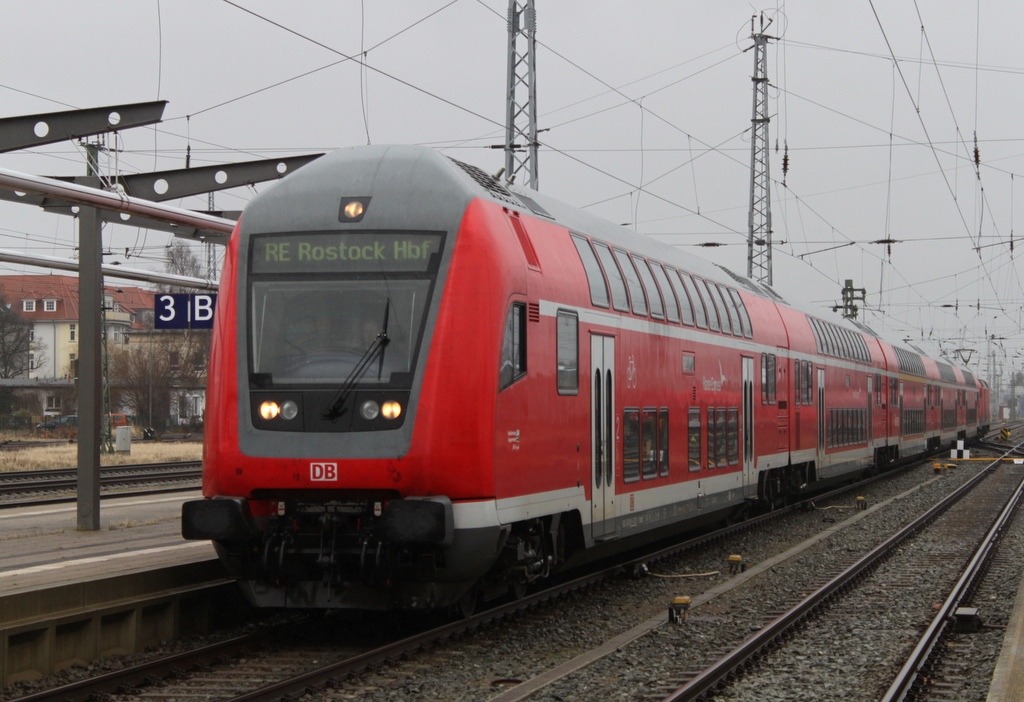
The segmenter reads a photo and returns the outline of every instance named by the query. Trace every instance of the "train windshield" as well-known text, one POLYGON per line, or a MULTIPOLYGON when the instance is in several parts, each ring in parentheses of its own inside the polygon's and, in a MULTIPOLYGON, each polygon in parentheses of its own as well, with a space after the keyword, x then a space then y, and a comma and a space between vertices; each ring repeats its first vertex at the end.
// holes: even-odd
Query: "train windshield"
POLYGON ((335 388, 343 384, 409 386, 424 326, 424 321, 440 255, 441 235, 379 235, 362 233, 349 235, 314 235, 254 237, 251 264, 251 370, 255 383, 275 385, 328 385, 335 388), (265 261, 268 249, 278 257, 287 243, 287 256, 293 260, 302 245, 312 242, 320 246, 332 246, 348 256, 325 267, 321 261, 265 261), (397 242, 406 247, 416 245, 425 254, 418 263, 372 260, 373 255, 395 254, 397 242), (360 373, 356 368, 386 328, 387 341, 360 373), (350 259, 358 245, 367 255, 365 259, 350 259))

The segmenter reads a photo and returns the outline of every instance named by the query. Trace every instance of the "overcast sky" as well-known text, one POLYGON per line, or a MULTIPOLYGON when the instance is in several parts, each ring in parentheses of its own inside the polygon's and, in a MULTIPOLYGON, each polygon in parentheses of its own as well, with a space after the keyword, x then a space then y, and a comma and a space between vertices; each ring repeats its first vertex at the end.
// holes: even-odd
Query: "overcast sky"
MULTIPOLYGON (((838 302, 844 279, 868 290, 863 321, 894 338, 910 339, 931 354, 974 348, 970 366, 985 375, 990 342, 1005 369, 1023 366, 1024 292, 1010 243, 1024 223, 1023 59, 1018 32, 1024 24, 1024 3, 915 0, 790 1, 775 9, 745 2, 538 0, 538 98, 541 130, 540 190, 745 274, 752 92, 751 14, 764 9, 772 18, 769 63, 776 288, 785 296, 825 309, 838 302), (787 144, 790 168, 783 187, 782 155, 787 144), (973 164, 975 137, 980 154, 980 177, 973 164)), ((101 163, 106 173, 182 168, 188 146, 195 166, 294 155, 368 143, 424 143, 494 173, 503 165, 503 132, 507 35, 506 0, 345 0, 284 2, 238 0, 35 0, 0 4, 3 117, 159 99, 169 100, 162 126, 124 131, 101 163), (346 58, 365 53, 365 68, 346 58)), ((0 202, 0 247, 61 256, 73 256, 74 220, 0 202)), ((0 166, 42 175, 82 174, 85 162, 79 146, 64 144, 0 156, 0 166)), ((105 234, 112 261, 158 269, 166 234, 116 226, 105 234)), ((241 209, 254 191, 241 189, 216 194, 217 208, 241 209)), ((205 209, 205 197, 174 204, 205 209)))

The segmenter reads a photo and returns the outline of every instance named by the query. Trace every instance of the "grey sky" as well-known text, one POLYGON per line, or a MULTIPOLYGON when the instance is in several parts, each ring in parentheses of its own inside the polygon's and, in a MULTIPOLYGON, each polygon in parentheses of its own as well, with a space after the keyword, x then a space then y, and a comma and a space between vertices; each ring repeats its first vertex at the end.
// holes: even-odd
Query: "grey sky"
MULTIPOLYGON (((868 290, 867 324, 898 338, 912 338, 931 354, 963 346, 976 349, 972 367, 984 356, 986 335, 997 335, 1001 361, 1019 368, 1024 295, 1008 241, 1023 216, 1021 174, 1024 170, 1020 121, 1024 74, 1017 31, 1024 19, 1021 3, 790 1, 777 10, 736 2, 538 0, 538 87, 542 129, 541 190, 674 245, 727 244, 694 252, 745 273, 751 103, 750 17, 755 10, 771 10, 778 41, 769 47, 774 180, 775 280, 781 294, 826 307, 837 301, 843 279, 868 290), (981 156, 980 182, 970 161, 976 132, 981 156), (790 169, 782 189, 782 145, 789 145, 790 169), (864 242, 897 239, 891 248, 864 242)), ((200 0, 34 0, 0 5, 3 114, 12 115, 157 99, 171 101, 160 128, 125 131, 103 167, 131 172, 183 167, 187 144, 195 165, 289 155, 364 143, 423 143, 495 173, 503 162, 502 151, 486 148, 503 140, 506 31, 506 0, 343 0, 295 2, 200 0), (343 59, 366 50, 367 69, 343 59)), ((0 247, 71 256, 75 230, 73 221, 11 204, 1 204, 0 247)), ((77 147, 66 144, 0 157, 0 166, 43 175, 82 174, 85 160, 77 147)), ((116 260, 135 266, 156 266, 167 235, 119 226, 105 235, 116 260)), ((252 192, 241 190, 216 195, 217 207, 241 209, 252 192)), ((179 204, 204 209, 205 198, 179 204)))

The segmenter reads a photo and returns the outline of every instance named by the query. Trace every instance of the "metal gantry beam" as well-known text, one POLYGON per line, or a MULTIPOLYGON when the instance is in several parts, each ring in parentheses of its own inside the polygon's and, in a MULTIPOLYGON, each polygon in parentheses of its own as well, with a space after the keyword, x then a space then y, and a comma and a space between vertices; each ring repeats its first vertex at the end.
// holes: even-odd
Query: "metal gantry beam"
MULTIPOLYGON (((101 269, 104 276, 143 282, 216 291, 219 286, 217 281, 132 268, 125 266, 104 264, 101 269)), ((37 254, 30 255, 0 248, 0 261, 25 265, 77 272, 81 269, 78 260, 37 254)))
POLYGON ((160 202, 263 182, 282 178, 323 155, 319 153, 313 155, 187 168, 137 174, 116 175, 110 178, 99 176, 80 176, 56 179, 96 188, 108 189, 120 187, 129 196, 160 202))
POLYGON ((85 137, 133 127, 144 126, 160 122, 168 101, 159 101, 19 116, 0 119, 0 152, 6 152, 85 137))
POLYGON ((536 73, 536 15, 533 0, 510 0, 508 12, 508 59, 505 158, 505 178, 511 182, 520 176, 525 176, 525 186, 538 190, 538 163, 536 73))
POLYGON ((755 16, 751 21, 754 58, 752 131, 751 136, 751 166, 750 197, 748 219, 748 246, 747 277, 760 283, 773 284, 772 263, 772 234, 769 161, 769 142, 768 133, 770 118, 768 114, 768 84, 766 51, 768 40, 775 38, 766 35, 765 15, 761 14, 760 31, 754 29, 755 16))
POLYGON ((86 206, 145 218, 186 229, 195 229, 213 236, 220 235, 225 241, 235 227, 236 221, 227 219, 130 196, 124 193, 101 190, 55 179, 27 174, 7 169, 0 168, 0 189, 39 196, 51 198, 80 206, 86 206))

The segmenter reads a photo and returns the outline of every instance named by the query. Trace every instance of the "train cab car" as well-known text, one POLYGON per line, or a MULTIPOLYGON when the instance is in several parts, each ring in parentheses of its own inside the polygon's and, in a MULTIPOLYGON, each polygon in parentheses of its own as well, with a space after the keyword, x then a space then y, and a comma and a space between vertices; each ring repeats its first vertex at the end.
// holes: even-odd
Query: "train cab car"
MULTIPOLYGON (((769 288, 531 191, 501 184, 483 171, 421 147, 375 146, 344 149, 307 165, 249 203, 227 247, 209 372, 202 499, 183 505, 182 532, 187 539, 211 539, 229 570, 256 606, 368 609, 470 607, 478 600, 514 594, 564 568, 669 534, 779 504, 819 484, 856 476, 922 449, 926 377, 919 356, 887 344, 865 327, 793 309, 769 288)), ((942 387, 957 432, 965 431, 974 397, 961 382, 942 387)))

